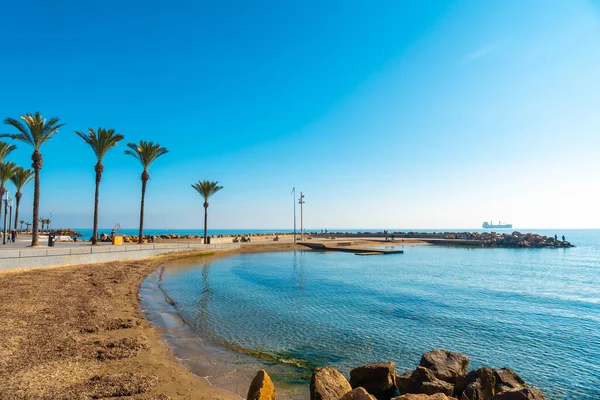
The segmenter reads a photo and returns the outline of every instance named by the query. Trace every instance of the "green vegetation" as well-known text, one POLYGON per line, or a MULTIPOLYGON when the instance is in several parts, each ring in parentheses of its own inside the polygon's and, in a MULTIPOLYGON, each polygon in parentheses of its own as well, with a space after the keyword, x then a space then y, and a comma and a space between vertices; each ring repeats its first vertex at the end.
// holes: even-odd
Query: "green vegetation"
POLYGON ((204 243, 207 244, 207 212, 209 204, 208 199, 214 194, 224 188, 223 186, 219 186, 217 181, 205 181, 198 181, 198 183, 190 185, 203 197, 204 201, 204 243))
MULTIPOLYGON (((17 146, 0 141, 0 205, 6 192, 5 185, 9 179, 16 188, 15 198, 16 202, 14 222, 10 221, 9 226, 14 226, 15 231, 19 224, 22 231, 24 225, 28 228, 33 226, 31 246, 38 246, 39 236, 38 224, 41 225, 41 230, 48 229, 50 225, 50 219, 39 217, 40 193, 40 173, 43 163, 41 151, 41 146, 53 137, 64 124, 56 117, 45 119, 38 110, 33 114, 28 113, 17 118, 5 118, 4 123, 14 129, 16 133, 0 133, 0 138, 8 138, 20 141, 29 145, 33 148, 32 158, 32 169, 26 169, 4 160, 17 146), (33 208, 32 223, 19 219, 20 204, 22 196, 22 189, 33 180, 34 182, 33 208)), ((99 189, 104 170, 103 159, 107 152, 123 140, 124 136, 113 129, 102 128, 94 129, 89 127, 86 131, 75 131, 75 134, 91 147, 96 157, 95 171, 96 175, 92 244, 98 244, 99 214, 99 189)), ((140 140, 139 143, 128 143, 126 153, 139 161, 143 169, 141 176, 142 187, 138 241, 143 244, 144 207, 147 182, 150 178, 148 171, 149 167, 157 158, 169 152, 167 149, 156 143, 140 140)), ((216 182, 204 180, 191 186, 204 198, 204 242, 207 243, 208 199, 223 188, 216 182)), ((2 207, 0 207, 0 218, 2 215, 2 207)))
MULTIPOLYGON (((10 179, 14 185, 16 189, 16 195, 15 193, 16 202, 14 222, 14 229, 17 230, 17 225, 19 210, 20 203, 22 196, 22 188, 33 179, 33 171, 29 169, 25 169, 21 167, 16 167, 15 171, 13 175, 10 179)), ((21 220, 21 231, 22 229, 22 225, 26 222, 21 220)))
POLYGON ((96 133, 92 128, 88 128, 88 133, 78 131, 74 132, 89 145, 95 153, 97 160, 95 167, 96 178, 95 183, 95 191, 94 214, 93 226, 92 245, 96 245, 98 241, 98 216, 99 194, 99 187, 104 167, 102 162, 103 158, 110 148, 117 146, 118 142, 124 139, 123 134, 115 133, 115 129, 110 129, 98 128, 96 133))
POLYGON ((8 137, 14 140, 19 140, 32 146, 34 150, 32 157, 32 166, 34 170, 34 190, 33 213, 32 218, 33 222, 32 241, 31 246, 38 246, 38 227, 37 222, 39 218, 40 184, 40 172, 43 161, 40 149, 42 145, 53 137, 64 124, 59 124, 59 118, 53 117, 48 120, 44 119, 39 111, 34 114, 26 114, 20 117, 20 119, 6 118, 4 122, 18 131, 16 134, 2 134, 0 137, 8 137))
POLYGON ((125 151, 125 154, 131 155, 139 161, 143 167, 143 171, 141 175, 142 185, 142 191, 140 213, 139 238, 138 243, 143 243, 143 231, 144 209, 144 202, 147 182, 150 178, 148 171, 150 164, 164 154, 168 153, 167 149, 162 147, 158 144, 154 144, 153 142, 140 141, 139 144, 131 143, 127 145, 130 149, 125 151))
POLYGON ((4 207, 1 200, 3 197, 6 191, 5 185, 13 176, 15 172, 17 167, 14 163, 10 162, 1 162, 0 165, 0 222, 2 215, 2 211, 4 207))

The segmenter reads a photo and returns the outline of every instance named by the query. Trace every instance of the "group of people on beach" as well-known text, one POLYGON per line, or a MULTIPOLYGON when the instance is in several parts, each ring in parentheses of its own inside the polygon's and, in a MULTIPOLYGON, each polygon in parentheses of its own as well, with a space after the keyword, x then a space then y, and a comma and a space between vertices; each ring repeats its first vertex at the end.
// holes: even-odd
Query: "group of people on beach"
POLYGON ((14 229, 8 232, 7 233, 7 242, 12 242, 13 244, 16 240, 18 232, 14 229))

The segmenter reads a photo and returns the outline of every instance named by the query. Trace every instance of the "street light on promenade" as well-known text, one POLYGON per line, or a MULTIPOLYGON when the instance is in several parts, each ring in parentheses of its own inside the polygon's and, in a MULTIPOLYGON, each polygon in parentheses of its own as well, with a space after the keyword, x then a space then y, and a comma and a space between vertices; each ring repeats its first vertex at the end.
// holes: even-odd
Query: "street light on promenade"
POLYGON ((294 238, 294 243, 296 243, 296 208, 295 191, 295 187, 294 187, 291 193, 293 196, 293 200, 294 218, 294 228, 293 232, 294 238))
POLYGON ((299 202, 301 210, 301 240, 304 241, 303 218, 303 204, 305 203, 303 199, 304 199, 305 196, 303 194, 301 190, 301 194, 298 202, 299 202))
MULTIPOLYGON (((7 220, 8 206, 8 202, 9 192, 7 189, 6 193, 6 197, 4 200, 4 216, 3 235, 3 245, 7 244, 6 243, 6 226, 7 220)), ((1 207, 1 203, 0 205, 1 207)))

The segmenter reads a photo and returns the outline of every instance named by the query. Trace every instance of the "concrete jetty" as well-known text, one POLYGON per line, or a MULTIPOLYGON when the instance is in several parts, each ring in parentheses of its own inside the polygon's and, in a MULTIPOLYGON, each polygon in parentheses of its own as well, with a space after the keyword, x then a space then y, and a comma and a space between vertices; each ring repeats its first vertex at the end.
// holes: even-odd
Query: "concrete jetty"
POLYGON ((356 246, 349 242, 339 242, 332 245, 327 244, 318 242, 298 242, 298 244, 315 250, 325 251, 329 251, 346 252, 353 253, 357 255, 375 255, 398 254, 403 254, 404 250, 395 250, 380 248, 376 248, 372 247, 368 248, 356 246))

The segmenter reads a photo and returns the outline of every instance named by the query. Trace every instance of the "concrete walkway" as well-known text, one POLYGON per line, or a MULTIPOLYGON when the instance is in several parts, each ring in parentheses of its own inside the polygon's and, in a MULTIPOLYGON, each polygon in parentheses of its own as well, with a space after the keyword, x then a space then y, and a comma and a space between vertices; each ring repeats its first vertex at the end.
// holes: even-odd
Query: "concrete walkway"
POLYGON ((65 243, 57 242, 54 247, 42 246, 33 248, 29 247, 31 239, 19 238, 16 243, 0 244, 0 270, 61 266, 124 260, 135 260, 152 257, 160 254, 198 250, 221 250, 239 248, 240 243, 208 244, 182 243, 133 244, 129 244, 116 246, 109 243, 103 243, 93 247, 89 242, 65 243))

